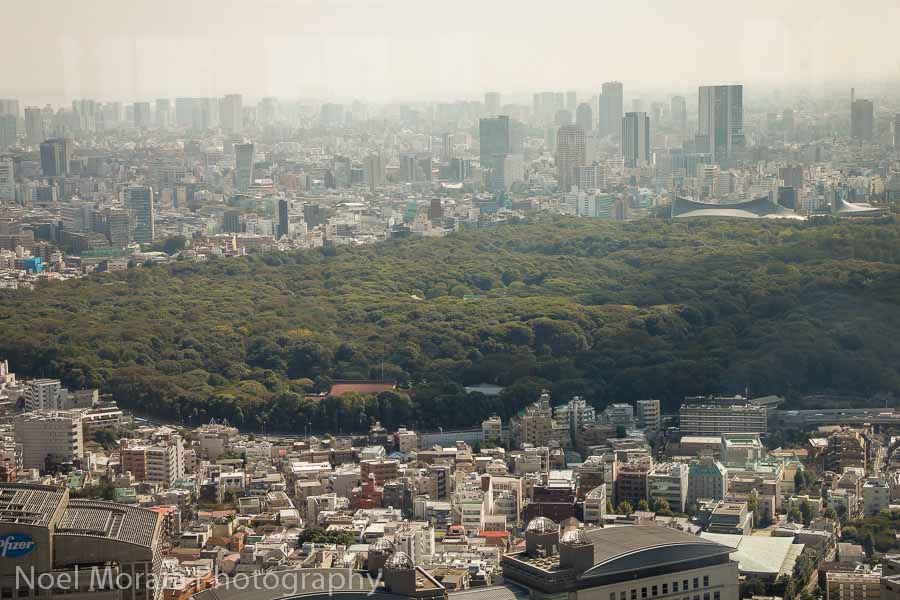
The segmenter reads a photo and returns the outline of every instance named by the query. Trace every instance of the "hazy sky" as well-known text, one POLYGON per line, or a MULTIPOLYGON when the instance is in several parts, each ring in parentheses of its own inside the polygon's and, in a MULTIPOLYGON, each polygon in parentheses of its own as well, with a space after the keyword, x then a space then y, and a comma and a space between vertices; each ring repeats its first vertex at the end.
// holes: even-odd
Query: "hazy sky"
POLYGON ((251 101, 262 96, 382 100, 477 97, 489 89, 528 98, 532 91, 573 89, 586 94, 597 91, 602 80, 619 79, 628 85, 686 92, 703 83, 744 83, 749 86, 796 84, 818 87, 829 81, 895 80, 900 74, 900 38, 895 34, 900 17, 898 0, 449 0, 3 0, 4 32, 0 40, 0 97, 18 97, 30 103, 63 103, 77 97, 124 100, 243 93, 251 101))

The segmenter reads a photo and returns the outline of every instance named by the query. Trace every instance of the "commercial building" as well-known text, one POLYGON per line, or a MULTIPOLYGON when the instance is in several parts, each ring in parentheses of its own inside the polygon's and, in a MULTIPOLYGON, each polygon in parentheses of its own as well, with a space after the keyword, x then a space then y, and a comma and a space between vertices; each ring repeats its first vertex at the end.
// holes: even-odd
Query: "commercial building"
POLYGON ((622 83, 613 81, 602 83, 602 92, 598 99, 598 130, 601 136, 606 136, 610 135, 618 139, 622 135, 621 126, 621 122, 624 111, 623 87, 622 83))
POLYGON ((126 189, 125 194, 125 206, 129 213, 131 222, 131 238, 137 243, 151 243, 155 237, 155 214, 153 190, 150 186, 133 186, 126 189))
POLYGON ((249 192, 250 186, 253 184, 254 176, 253 172, 255 160, 255 147, 253 143, 234 144, 235 162, 235 186, 238 191, 245 194, 249 192))
POLYGON ((651 503, 659 498, 667 501, 672 511, 677 512, 684 512, 687 507, 687 498, 689 483, 689 466, 683 463, 658 463, 647 475, 648 496, 651 503))
POLYGON ((742 97, 743 85, 722 85, 720 86, 699 86, 698 136, 696 141, 697 151, 710 154, 713 163, 721 163, 733 158, 736 151, 744 146, 742 97))
POLYGON ((852 572, 830 571, 826 573, 826 581, 825 600, 881 600, 881 579, 880 574, 871 572, 852 572))
POLYGON ((123 446, 120 450, 121 471, 129 472, 139 481, 159 484, 165 487, 172 487, 176 481, 183 478, 185 473, 184 452, 183 443, 180 436, 172 435, 169 440, 165 440, 155 444, 141 444, 129 446, 123 446))
POLYGON ((703 456, 698 460, 692 461, 689 468, 688 483, 688 505, 694 504, 701 500, 724 500, 728 492, 728 476, 725 467, 712 456, 703 456))
POLYGON ((72 158, 73 141, 71 139, 53 138, 46 141, 40 144, 40 150, 41 166, 44 176, 49 177, 60 177, 68 175, 69 171, 69 163, 72 158))
POLYGON ((872 101, 867 99, 853 99, 851 107, 851 138, 855 140, 866 141, 870 141, 873 139, 874 127, 874 105, 872 101))
POLYGON ((660 401, 655 399, 648 399, 646 400, 638 400, 636 403, 636 413, 638 427, 650 431, 657 431, 660 429, 661 421, 660 401))
POLYGON ((557 526, 546 519, 535 519, 526 527, 525 535, 526 551, 505 555, 501 561, 504 579, 528 588, 532 598, 568 598, 572 600, 644 600, 652 598, 663 600, 681 600, 685 597, 707 600, 735 600, 739 599, 738 564, 728 557, 733 548, 670 528, 654 526, 628 526, 585 530, 571 529, 560 534, 557 526))
POLYGON ((751 404, 735 405, 707 404, 692 404, 687 400, 682 405, 679 412, 680 421, 679 429, 682 433, 692 435, 713 435, 727 433, 767 433, 767 412, 765 407, 751 404))
POLYGON ((22 447, 22 466, 26 469, 37 469, 43 472, 51 465, 70 464, 82 458, 84 454, 82 415, 81 411, 35 411, 17 415, 14 422, 16 443, 22 447))
POLYGON ((162 516, 157 512, 110 502, 70 499, 67 489, 39 485, 0 483, 0 539, 4 540, 3 555, 0 565, 0 579, 4 598, 65 597, 104 600, 159 600, 162 586, 156 585, 161 567, 162 516), (16 576, 19 568, 29 577, 16 576))
POLYGON ((650 151, 651 146, 650 127, 650 118, 645 112, 629 112, 624 115, 622 128, 623 132, 623 152, 625 165, 632 168, 649 165, 651 160, 650 151))
POLYGON ((567 125, 559 128, 557 135, 557 154, 556 159, 558 186, 559 191, 567 192, 578 183, 578 175, 577 168, 586 165, 586 139, 585 132, 575 125, 567 125))

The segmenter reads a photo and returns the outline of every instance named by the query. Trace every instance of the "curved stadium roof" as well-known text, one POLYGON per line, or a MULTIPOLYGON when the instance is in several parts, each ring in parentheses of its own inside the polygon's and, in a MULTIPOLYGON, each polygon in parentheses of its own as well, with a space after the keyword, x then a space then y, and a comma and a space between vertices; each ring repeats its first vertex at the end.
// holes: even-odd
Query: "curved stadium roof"
POLYGON ((766 196, 742 202, 725 204, 717 204, 697 201, 676 196, 671 206, 671 218, 707 217, 760 218, 789 218, 802 219, 803 217, 784 207, 772 201, 766 196))

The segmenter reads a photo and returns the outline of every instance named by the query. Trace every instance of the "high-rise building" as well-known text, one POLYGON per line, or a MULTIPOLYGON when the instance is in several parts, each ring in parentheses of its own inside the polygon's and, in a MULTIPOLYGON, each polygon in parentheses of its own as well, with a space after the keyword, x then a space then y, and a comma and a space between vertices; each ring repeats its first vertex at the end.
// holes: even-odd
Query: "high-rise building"
POLYGON ((198 99, 186 97, 175 98, 175 124, 179 127, 192 127, 194 110, 198 99))
POLYGON ((487 92, 484 98, 485 110, 485 114, 489 116, 494 116, 499 115, 501 103, 501 95, 497 92, 487 92))
POLYGON ((572 112, 565 109, 557 110, 554 119, 554 124, 557 126, 567 126, 572 124, 572 112))
POLYGON ((385 180, 384 173, 385 173, 383 160, 380 154, 369 154, 365 160, 365 174, 370 190, 374 192, 377 187, 384 185, 385 180))
POLYGON ((148 186, 133 186, 125 189, 125 205, 131 218, 132 239, 139 243, 151 243, 155 237, 155 215, 153 189, 148 186))
POLYGON ((623 119, 623 152, 625 165, 629 167, 637 167, 644 166, 650 163, 650 118, 645 112, 628 112, 623 119))
POLYGON ((577 93, 574 91, 567 91, 566 94, 565 108, 572 113, 576 112, 577 104, 577 93))
POLYGON ((790 142, 794 140, 795 136, 795 121, 793 108, 785 108, 782 114, 781 125, 785 141, 790 142))
POLYGON ((13 162, 9 160, 0 159, 0 202, 15 202, 15 185, 14 166, 13 162))
POLYGON ((855 140, 861 140, 870 141, 873 139, 874 125, 874 105, 872 101, 867 99, 855 99, 852 104, 851 113, 851 137, 855 140))
POLYGON ((68 392, 62 385, 60 380, 54 379, 39 379, 29 381, 25 390, 24 401, 26 411, 45 410, 57 410, 64 409, 64 397, 68 392))
POLYGON ((149 128, 151 125, 151 106, 149 102, 135 102, 133 105, 134 118, 133 116, 135 126, 142 129, 149 128))
POLYGON ((892 140, 894 148, 900 148, 900 113, 895 113, 893 121, 893 136, 892 140))
POLYGON ((0 115, 0 152, 4 151, 8 148, 17 146, 18 142, 18 117, 11 115, 0 115))
POLYGON ((586 141, 585 132, 576 126, 569 125, 558 128, 557 137, 557 155, 556 160, 559 191, 567 192, 578 183, 578 178, 577 168, 586 165, 586 141))
POLYGON ((278 219, 276 231, 276 238, 281 239, 282 237, 289 236, 289 200, 282 198, 278 200, 278 219))
POLYGON ((593 127, 593 118, 591 106, 587 103, 580 103, 576 110, 576 125, 586 133, 592 131, 593 127))
POLYGON ((235 162, 235 185, 238 191, 242 193, 248 193, 249 189, 253 182, 253 171, 255 160, 255 147, 253 143, 234 144, 235 162))
POLYGON ((165 129, 171 126, 172 124, 171 104, 169 99, 157 99, 155 103, 155 108, 156 112, 155 117, 156 126, 161 129, 165 129))
POLYGON ((511 143, 510 120, 509 116, 499 116, 490 118, 481 118, 479 124, 479 135, 480 147, 479 158, 483 169, 492 168, 493 157, 497 155, 506 155, 511 153, 510 147, 511 143))
POLYGON ((687 130, 687 116, 686 99, 682 96, 672 96, 670 103, 670 112, 673 126, 679 133, 684 134, 687 130))
POLYGON ((661 420, 660 401, 657 399, 647 399, 636 401, 636 414, 638 427, 657 432, 660 428, 661 420))
POLYGON ((624 112, 624 108, 623 87, 622 83, 613 81, 602 83, 602 92, 599 98, 598 107, 598 129, 601 135, 612 135, 615 139, 620 139, 622 133, 621 128, 621 122, 624 112))
POLYGON ((15 435, 16 443, 22 446, 22 466, 26 469, 36 469, 46 472, 48 462, 60 463, 70 463, 83 457, 84 453, 82 415, 82 411, 34 411, 18 415, 15 419, 15 435))
POLYGON ((228 133, 240 133, 243 129, 243 116, 242 95, 238 94, 225 95, 221 103, 220 116, 220 121, 224 130, 228 133))
POLYGON ((20 111, 20 105, 19 100, 15 99, 0 99, 0 115, 9 115, 18 118, 20 111))
POLYGON ((699 86, 698 136, 696 142, 698 152, 705 152, 710 154, 714 163, 721 163, 732 159, 736 151, 744 145, 742 97, 743 85, 724 85, 720 86, 699 86))
POLYGON ((26 107, 24 111, 25 119, 25 127, 26 143, 31 146, 38 146, 42 141, 46 139, 43 114, 40 108, 34 107, 26 107))
POLYGON ((60 177, 68 175, 69 169, 69 162, 72 157, 72 139, 54 138, 46 141, 40 144, 41 165, 44 176, 49 177, 60 177))

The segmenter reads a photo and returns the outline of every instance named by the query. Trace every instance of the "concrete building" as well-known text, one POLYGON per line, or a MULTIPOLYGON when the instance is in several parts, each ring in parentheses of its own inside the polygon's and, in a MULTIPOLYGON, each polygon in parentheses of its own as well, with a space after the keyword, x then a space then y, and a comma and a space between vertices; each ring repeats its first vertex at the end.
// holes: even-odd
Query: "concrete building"
POLYGON ((255 151, 255 145, 251 143, 234 144, 235 162, 235 186, 238 192, 247 194, 254 180, 254 175, 253 171, 256 158, 255 151))
POLYGON ((719 435, 725 433, 766 433, 767 429, 766 407, 749 404, 740 405, 702 404, 694 404, 685 402, 681 407, 679 413, 680 420, 679 429, 683 434, 698 435, 719 435))
POLYGON ((172 435, 169 440, 154 444, 141 444, 129 446, 123 446, 120 450, 120 456, 122 473, 129 472, 139 481, 159 484, 165 487, 170 487, 178 480, 183 478, 185 474, 184 455, 184 447, 180 436, 172 435))
POLYGON ((585 497, 583 511, 585 523, 602 523, 606 514, 608 498, 607 497, 605 484, 602 484, 589 491, 585 497))
POLYGON ((505 555, 501 562, 504 578, 528 589, 532 598, 551 598, 566 597, 572 600, 634 600, 654 598, 665 600, 680 600, 686 596, 714 600, 739 600, 738 565, 728 557, 733 548, 670 528, 654 526, 639 526, 604 528, 587 530, 569 529, 560 536, 557 525, 544 519, 534 519, 525 531, 526 551, 505 555))
POLYGON ((737 535, 750 535, 752 528, 752 514, 748 510, 748 506, 746 502, 721 502, 711 513, 707 527, 707 531, 711 533, 737 535))
POLYGON ((703 456, 698 460, 692 461, 689 468, 688 483, 688 505, 694 504, 701 500, 724 500, 728 492, 728 478, 727 471, 721 463, 711 456, 703 456))
POLYGON ((566 125, 559 128, 556 140, 556 158, 558 190, 562 192, 569 192, 573 186, 577 186, 578 180, 577 168, 586 165, 586 141, 585 132, 575 125, 566 125))
POLYGON ((866 516, 877 515, 883 510, 889 508, 891 501, 891 488, 885 481, 878 479, 869 479, 862 486, 863 511, 866 516))
POLYGON ((490 417, 482 422, 482 443, 488 442, 499 443, 502 438, 502 419, 498 416, 495 415, 490 417))
POLYGON ((881 577, 879 573, 867 572, 851 572, 829 571, 826 575, 826 581, 825 600, 880 600, 881 594, 881 577))
POLYGON ((653 432, 660 430, 661 420, 660 401, 655 399, 648 399, 646 400, 637 400, 636 407, 637 427, 653 432))
POLYGON ((687 498, 689 483, 689 466, 683 463, 674 463, 658 463, 648 474, 647 480, 648 490, 648 501, 652 504, 655 499, 665 499, 673 512, 684 512, 687 507, 687 498))
POLYGON ((130 214, 131 224, 131 239, 140 243, 151 243, 155 237, 155 212, 153 189, 148 186, 131 186, 125 190, 125 205, 130 214))
POLYGON ((710 154, 713 162, 720 164, 733 158, 736 151, 744 146, 742 95, 744 88, 740 85, 723 85, 719 86, 699 86, 697 151, 710 154))
POLYGON ((623 155, 626 166, 634 168, 649 165, 651 161, 651 147, 650 118, 645 112, 629 112, 624 115, 622 128, 623 134, 623 155))
POLYGON ((22 449, 22 466, 26 469, 36 469, 45 472, 49 463, 64 464, 80 460, 84 455, 84 448, 82 415, 81 411, 35 411, 18 415, 15 419, 15 439, 22 449))
POLYGON ((29 381, 25 390, 25 409, 28 411, 45 410, 61 410, 66 409, 64 397, 67 393, 67 389, 63 388, 61 382, 55 379, 38 379, 29 381))

